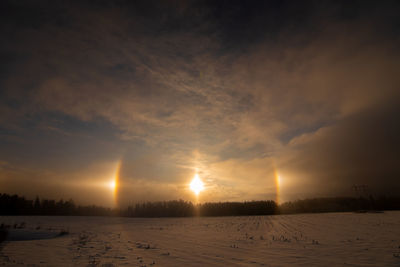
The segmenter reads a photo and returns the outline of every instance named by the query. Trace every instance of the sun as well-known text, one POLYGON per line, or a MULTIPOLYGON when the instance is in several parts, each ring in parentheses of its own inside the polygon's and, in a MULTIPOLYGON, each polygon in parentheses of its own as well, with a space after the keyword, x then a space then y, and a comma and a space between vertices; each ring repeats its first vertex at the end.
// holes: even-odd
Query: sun
POLYGON ((190 184, 190 188, 197 196, 203 189, 204 191, 204 185, 200 178, 198 174, 194 174, 196 175, 194 177, 190 184))

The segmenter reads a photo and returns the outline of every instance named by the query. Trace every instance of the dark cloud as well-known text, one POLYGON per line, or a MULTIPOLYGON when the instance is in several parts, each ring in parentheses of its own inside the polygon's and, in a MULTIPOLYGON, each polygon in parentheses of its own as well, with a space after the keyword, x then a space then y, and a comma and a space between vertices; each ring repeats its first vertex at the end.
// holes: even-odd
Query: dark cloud
POLYGON ((314 133, 301 136, 292 140, 282 158, 281 167, 289 171, 293 177, 293 180, 300 184, 304 182, 304 190, 314 194, 316 193, 333 195, 339 192, 349 194, 353 185, 368 185, 370 194, 385 194, 398 195, 400 188, 398 182, 400 171, 398 167, 400 163, 398 153, 400 145, 397 139, 400 132, 400 128, 397 122, 398 115, 400 111, 396 102, 390 102, 388 106, 372 108, 345 118, 333 126, 324 128, 314 133))

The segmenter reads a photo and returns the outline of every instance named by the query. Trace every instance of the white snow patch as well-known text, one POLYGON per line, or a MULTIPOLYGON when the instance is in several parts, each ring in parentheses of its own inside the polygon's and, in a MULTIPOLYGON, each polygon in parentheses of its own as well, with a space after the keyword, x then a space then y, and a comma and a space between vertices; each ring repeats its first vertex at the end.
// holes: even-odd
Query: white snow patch
POLYGON ((377 214, 336 213, 242 217, 180 218, 156 218, 152 219, 130 218, 84 217, 0 217, 0 223, 12 224, 24 221, 28 227, 25 231, 34 231, 38 229, 69 229, 68 235, 51 239, 4 242, 0 251, 0 265, 11 266, 27 265, 38 266, 254 266, 400 266, 400 211, 377 214))

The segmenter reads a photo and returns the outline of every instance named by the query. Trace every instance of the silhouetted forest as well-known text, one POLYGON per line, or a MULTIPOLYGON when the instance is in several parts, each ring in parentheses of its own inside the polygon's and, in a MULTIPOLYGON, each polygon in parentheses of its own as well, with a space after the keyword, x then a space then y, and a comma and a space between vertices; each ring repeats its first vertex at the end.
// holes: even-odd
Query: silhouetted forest
POLYGON ((74 204, 73 200, 64 201, 62 200, 57 201, 44 199, 40 200, 38 196, 35 200, 28 200, 21 196, 15 195, 0 194, 0 215, 63 215, 92 216, 109 216, 118 215, 115 210, 108 208, 101 207, 97 206, 78 206, 74 204))
POLYGON ((367 198, 365 197, 354 198, 346 197, 324 198, 319 198, 299 200, 284 203, 279 206, 279 211, 281 214, 304 213, 338 212, 355 212, 372 211, 395 210, 400 210, 400 197, 384 197, 375 198, 371 196, 367 198))
POLYGON ((208 203, 200 204, 197 206, 198 210, 198 214, 201 216, 233 216, 256 215, 272 215, 278 213, 278 205, 272 199, 267 201, 261 201, 239 202, 230 202, 208 203))
POLYGON ((128 206, 128 208, 121 210, 120 213, 121 216, 130 217, 188 217, 195 216, 195 206, 191 202, 187 202, 182 200, 173 200, 175 201, 152 202, 137 204, 134 206, 128 206))
POLYGON ((277 213, 277 204, 273 201, 261 201, 239 202, 230 202, 208 203, 194 205, 190 202, 180 200, 178 201, 150 202, 134 205, 136 206, 130 206, 125 210, 120 211, 122 216, 135 217, 180 217, 203 216, 229 216, 252 215, 271 215, 277 213))
POLYGON ((234 216, 288 214, 299 213, 342 212, 360 212, 390 210, 400 210, 400 197, 383 197, 375 198, 371 196, 368 198, 363 197, 357 198, 344 197, 307 199, 288 202, 278 205, 272 200, 261 201, 205 203, 194 205, 193 203, 181 200, 139 203, 123 209, 113 209, 96 206, 83 206, 75 205, 73 200, 64 201, 59 199, 59 201, 43 199, 28 200, 17 195, 0 194, 0 215, 59 215, 90 216, 114 216, 137 217, 181 217, 204 216, 234 216))

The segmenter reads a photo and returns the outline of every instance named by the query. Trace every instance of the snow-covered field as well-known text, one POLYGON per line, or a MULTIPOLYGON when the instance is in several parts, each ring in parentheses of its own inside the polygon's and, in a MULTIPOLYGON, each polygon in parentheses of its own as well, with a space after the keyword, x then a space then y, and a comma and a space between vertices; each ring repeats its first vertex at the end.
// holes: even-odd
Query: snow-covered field
POLYGON ((400 266, 400 212, 386 212, 379 214, 368 213, 364 214, 347 213, 313 214, 247 217, 181 218, 144 219, 132 218, 78 217, 0 217, 0 222, 9 224, 26 222, 25 232, 10 232, 10 238, 29 232, 47 231, 47 238, 51 232, 59 233, 61 229, 69 230, 69 234, 58 237, 38 240, 4 242, 0 251, 0 265, 15 266, 25 265, 30 266, 400 266))

